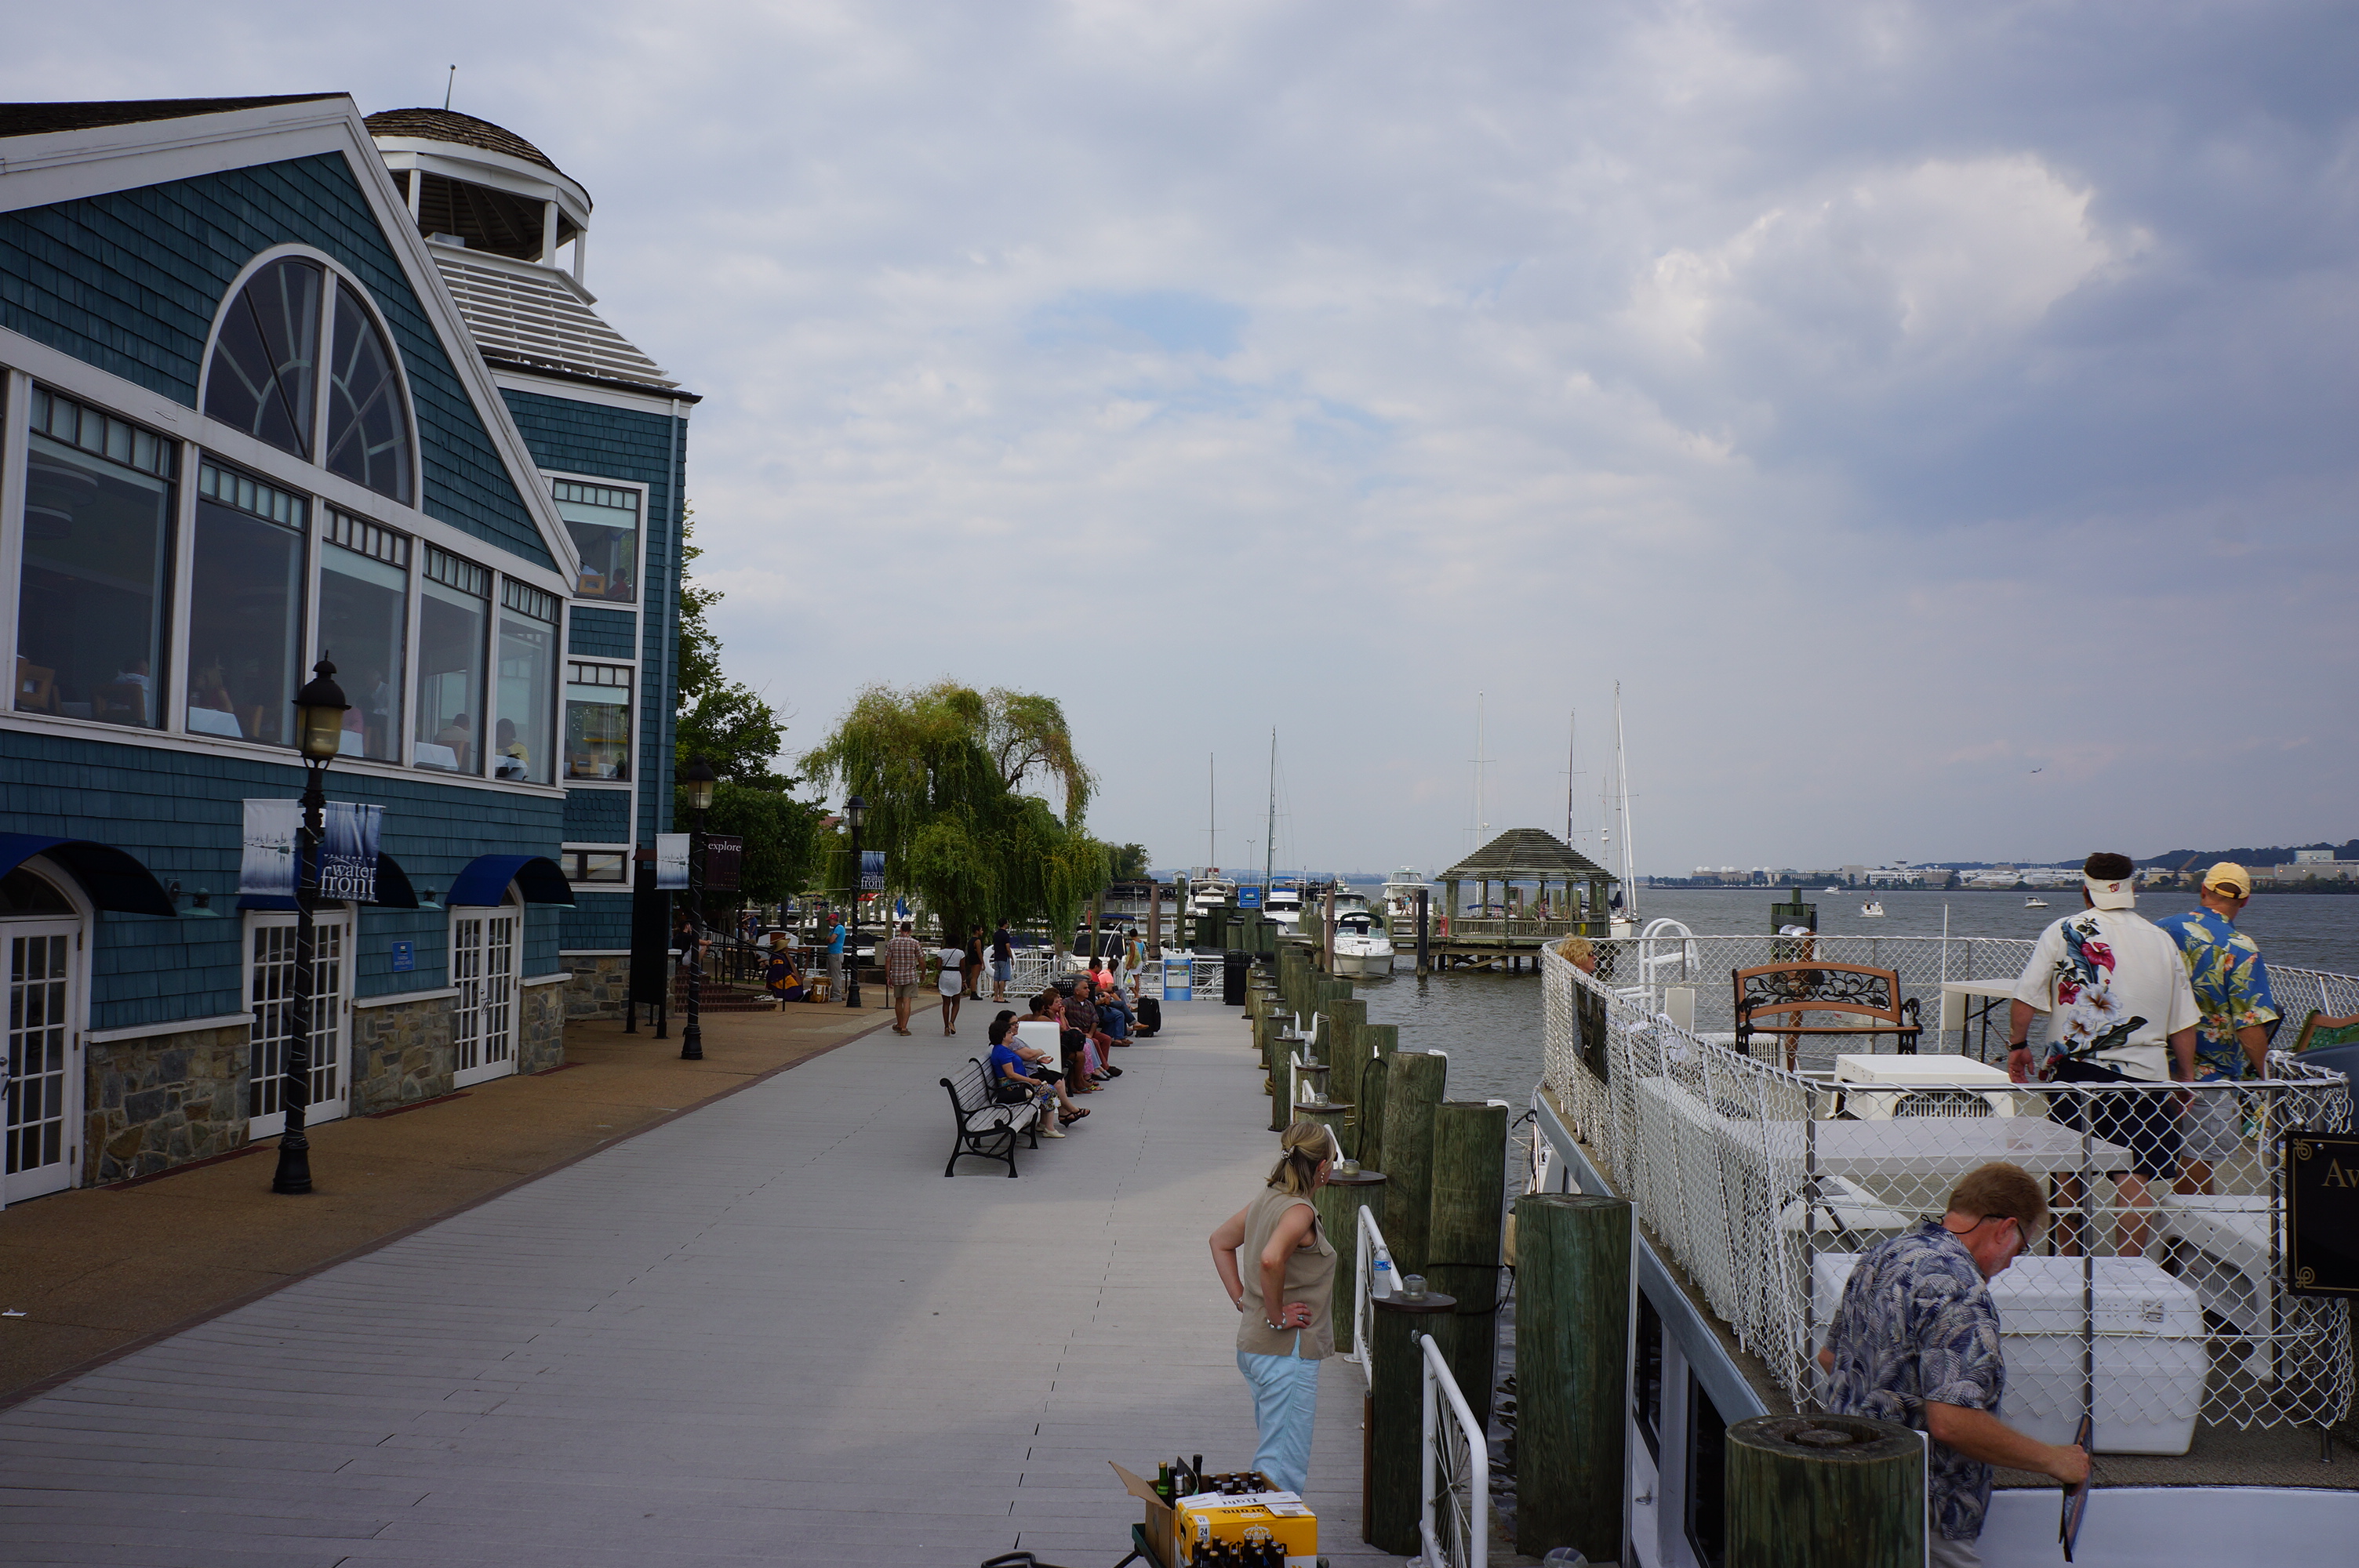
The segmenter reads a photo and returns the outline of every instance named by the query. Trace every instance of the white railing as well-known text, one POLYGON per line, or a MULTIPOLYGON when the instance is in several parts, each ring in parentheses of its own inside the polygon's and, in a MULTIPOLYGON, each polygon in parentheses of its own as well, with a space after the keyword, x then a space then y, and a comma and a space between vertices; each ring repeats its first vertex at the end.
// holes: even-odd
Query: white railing
POLYGON ((1356 1210, 1355 1281, 1352 1348, 1347 1358, 1361 1368, 1364 1381, 1373 1381, 1373 1366, 1369 1352, 1373 1332, 1373 1301, 1389 1297, 1397 1284, 1389 1250, 1375 1218, 1367 1206, 1360 1205, 1356 1210))
MULTIPOLYGON (((1693 937, 1699 965, 1722 981, 1698 980, 1692 1028, 1621 992, 1603 961, 1593 979, 1550 950, 1543 956, 1544 1087, 1597 1165, 1746 1348, 1762 1358, 1799 1406, 1816 1399, 1815 1340, 1854 1253, 1943 1210, 1951 1187, 1975 1163, 2006 1159, 2048 1180, 2060 1209, 2039 1256, 2024 1258, 1996 1287, 2010 1329, 2052 1338, 2062 1363, 2044 1385, 2010 1371, 2010 1415, 2072 1414, 2107 1391, 2148 1426, 2201 1422, 2242 1428, 2333 1424, 2351 1410, 2354 1378, 2348 1303, 2286 1290, 2281 1161, 2288 1130, 2349 1130, 2353 1099, 2345 1078, 2274 1053, 2267 1079, 2186 1086, 2169 1093, 2065 1083, 2012 1085, 1996 1068, 1932 1049, 1942 1041, 1929 1031, 1922 1057, 1957 1065, 1947 1080, 1872 1089, 1821 1070, 1790 1071, 1711 1038, 1729 1016, 1728 970, 1784 958, 1881 963, 1919 988, 1949 979, 2012 977, 2029 944, 1986 939, 1813 938, 1810 955, 1772 952, 1803 939, 1693 937), (2212 1191, 2191 1195, 2114 1182, 2140 1142, 2161 1134, 2184 1142, 2182 1159, 2204 1162, 2212 1191), (2005 1302, 2045 1279, 2049 1294, 2034 1309, 2005 1302), (2127 1292, 2132 1311, 2127 1327, 2104 1292, 2127 1292), (2060 1255, 2084 1236, 2094 1261, 2060 1255)), ((2304 1001, 2359 1011, 2359 979, 2290 970, 2277 993, 2291 1022, 2304 1001)), ((1907 1071, 1897 1060, 1876 1071, 1886 1084, 1907 1071)))
POLYGON ((1422 1414, 1420 1534, 1426 1568, 1487 1568, 1489 1517, 1489 1454, 1484 1430, 1467 1405, 1446 1360, 1431 1336, 1417 1335, 1421 1359, 1422 1414))

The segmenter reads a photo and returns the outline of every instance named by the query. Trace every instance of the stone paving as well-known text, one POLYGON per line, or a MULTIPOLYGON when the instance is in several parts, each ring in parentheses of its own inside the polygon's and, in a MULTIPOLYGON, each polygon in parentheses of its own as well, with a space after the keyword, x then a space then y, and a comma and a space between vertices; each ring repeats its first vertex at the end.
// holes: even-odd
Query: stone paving
MULTIPOLYGON (((972 1563, 1019 1547, 1071 1568, 1121 1558, 1139 1505, 1121 1491, 1105 1461, 1149 1472, 1159 1455, 1202 1452, 1210 1468, 1244 1468, 1255 1443, 1250 1404, 1232 1359, 1234 1319, 1212 1273, 1203 1237, 1256 1189, 1275 1150, 1236 1011, 1192 1002, 1168 1007, 1165 1036, 1117 1054, 1126 1071, 1070 1137, 1019 1154, 1020 1179, 975 1159, 944 1180, 950 1116, 939 1077, 984 1047, 980 1019, 955 1040, 875 1033, 370 1253, 142 1349, 0 1413, 0 1563, 180 1565, 799 1563, 972 1563)), ((1337 1564, 1385 1563, 1358 1543, 1360 1374, 1341 1359, 1326 1364, 1310 1498, 1337 1564)))

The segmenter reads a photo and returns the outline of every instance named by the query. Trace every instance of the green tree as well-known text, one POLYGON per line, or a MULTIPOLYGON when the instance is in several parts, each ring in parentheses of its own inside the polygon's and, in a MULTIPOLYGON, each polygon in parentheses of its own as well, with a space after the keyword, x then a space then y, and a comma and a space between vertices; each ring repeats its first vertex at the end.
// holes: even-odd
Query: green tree
MULTIPOLYGON (((877 685, 862 691, 835 730, 799 762, 809 777, 866 799, 863 847, 883 851, 887 888, 917 893, 953 932, 1002 918, 1023 920, 1044 914, 1059 936, 1072 928, 1083 901, 1106 884, 1110 855, 1082 826, 1096 780, 1077 757, 1061 706, 1053 698, 995 688, 984 693, 948 681, 907 692, 877 685), (1060 811, 1034 788, 1061 797, 1060 811)), ((852 886, 847 845, 832 857, 830 884, 852 886)))
POLYGON ((1147 880, 1150 874, 1149 855, 1145 846, 1133 842, 1112 848, 1109 875, 1112 881, 1134 881, 1147 880))

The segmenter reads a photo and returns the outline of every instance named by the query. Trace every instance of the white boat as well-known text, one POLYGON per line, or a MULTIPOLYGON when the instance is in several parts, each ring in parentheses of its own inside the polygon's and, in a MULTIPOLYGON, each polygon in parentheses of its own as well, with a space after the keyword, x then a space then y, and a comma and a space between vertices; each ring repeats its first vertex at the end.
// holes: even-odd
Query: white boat
POLYGON ((1393 945, 1362 898, 1359 907, 1347 912, 1338 908, 1333 953, 1334 972, 1340 978, 1354 979, 1385 977, 1392 973, 1396 955, 1393 945))
POLYGON ((1880 901, 1871 901, 1861 903, 1860 914, 1863 917, 1875 918, 1885 916, 1886 911, 1880 901))
POLYGON ((1415 920, 1417 894, 1430 886, 1424 877, 1410 867, 1404 866, 1397 869, 1387 878, 1381 890, 1382 911, 1393 929, 1408 929, 1415 920))
POLYGON ((1219 867, 1208 867, 1189 881, 1189 906, 1191 914, 1199 915, 1214 912, 1225 902, 1234 898, 1237 883, 1223 875, 1219 867))
POLYGON ((2027 897, 2023 906, 2027 909, 2045 909, 2050 906, 2047 901, 2035 895, 2027 897))
POLYGON ((1830 894, 1840 893, 1843 890, 1835 885, 1829 885, 1821 890, 1821 893, 1830 894))
POLYGON ((1283 933, 1299 931, 1303 912, 1301 889, 1298 883, 1273 881, 1265 893, 1263 910, 1266 916, 1277 924, 1283 933))

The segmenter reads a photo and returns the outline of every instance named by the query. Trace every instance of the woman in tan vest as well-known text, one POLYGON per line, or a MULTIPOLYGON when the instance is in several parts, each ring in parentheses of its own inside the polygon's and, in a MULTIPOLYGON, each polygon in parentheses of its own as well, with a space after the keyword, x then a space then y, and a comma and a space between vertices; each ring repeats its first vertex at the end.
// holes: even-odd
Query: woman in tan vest
POLYGON ((1259 1441, 1253 1465, 1283 1489, 1303 1492, 1311 1444, 1320 1361, 1333 1353, 1332 1303, 1337 1252, 1321 1231, 1310 1195, 1331 1173, 1332 1136, 1321 1125, 1298 1121, 1281 1135, 1282 1155, 1262 1193, 1213 1232, 1209 1239, 1216 1271, 1243 1318, 1237 1338, 1237 1362, 1254 1393, 1259 1441))

